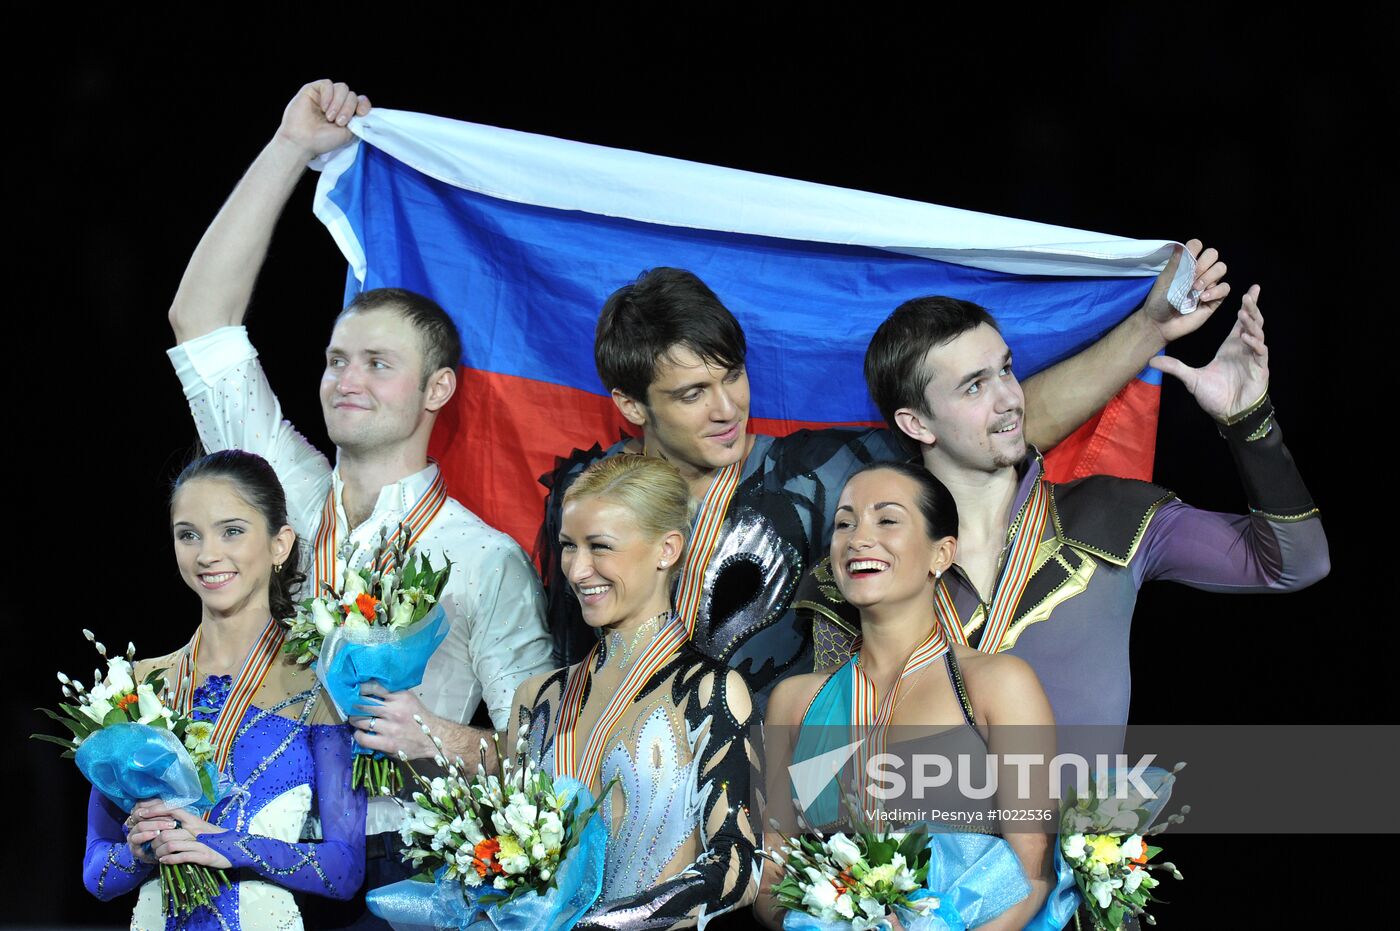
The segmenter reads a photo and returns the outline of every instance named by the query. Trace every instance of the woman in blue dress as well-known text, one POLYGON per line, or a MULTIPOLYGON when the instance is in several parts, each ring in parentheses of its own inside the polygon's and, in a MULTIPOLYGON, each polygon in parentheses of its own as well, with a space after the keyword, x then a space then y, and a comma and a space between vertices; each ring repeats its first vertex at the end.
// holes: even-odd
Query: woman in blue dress
POLYGON ((190 643, 175 653, 135 664, 138 683, 152 670, 164 669, 169 702, 210 724, 228 794, 206 815, 165 807, 157 798, 141 802, 127 815, 94 790, 90 799, 84 877, 87 889, 104 901, 139 888, 131 928, 299 929, 302 925, 294 891, 345 899, 355 895, 363 879, 365 797, 350 788, 352 742, 347 727, 338 722, 313 673, 283 661, 280 619, 292 615, 290 595, 299 581, 296 536, 286 520, 285 497, 272 467, 258 456, 234 450, 209 455, 188 466, 176 480, 171 500, 171 532, 180 575, 202 600, 201 621, 190 643), (233 884, 210 903, 179 919, 163 914, 157 864, 189 863, 226 870, 233 884), (299 843, 309 815, 319 819, 322 842, 299 843))
MULTIPOLYGON (((806 793, 805 824, 841 828, 896 829, 907 825, 907 811, 941 812, 942 823, 923 823, 930 830, 963 832, 935 837, 935 859, 944 852, 981 853, 1005 842, 1021 864, 1001 881, 982 891, 963 917, 969 927, 1018 929, 1033 921, 1052 888, 1054 828, 1012 831, 998 821, 998 812, 1010 807, 1006 793, 982 801, 961 797, 955 777, 942 794, 899 805, 905 812, 876 813, 883 803, 867 793, 864 763, 884 746, 887 733, 972 768, 971 785, 983 786, 986 756, 1055 748, 1051 727, 1007 727, 1011 725, 1053 725, 1052 711, 1036 676, 1025 662, 1005 654, 985 654, 945 639, 935 611, 936 582, 953 565, 958 530, 956 504, 946 488, 925 470, 909 464, 885 463, 867 467, 850 478, 839 499, 830 554, 830 573, 841 597, 860 611, 861 640, 853 657, 838 668, 790 678, 779 684, 768 705, 765 727, 769 812, 787 832, 796 833, 800 790, 791 784, 787 765, 864 740, 838 780, 806 793), (841 799, 855 797, 854 812, 841 799)), ((780 874, 770 862, 755 910, 762 921, 781 927, 785 912, 773 906, 770 891, 780 874)), ((1031 800, 1017 799, 1014 808, 1050 810, 1037 788, 1031 800)), ((783 843, 781 832, 768 832, 765 847, 775 849, 783 843)), ((1001 771, 1001 789, 1016 785, 1015 775, 1001 771)), ((1030 784, 1043 785, 1043 769, 1032 769, 1030 784)), ((936 889, 962 903, 958 889, 936 889)))

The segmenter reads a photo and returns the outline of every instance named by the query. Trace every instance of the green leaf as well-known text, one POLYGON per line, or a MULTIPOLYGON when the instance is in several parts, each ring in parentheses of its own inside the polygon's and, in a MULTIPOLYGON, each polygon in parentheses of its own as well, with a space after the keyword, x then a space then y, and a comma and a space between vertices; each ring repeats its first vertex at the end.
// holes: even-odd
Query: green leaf
POLYGON ((36 708, 35 710, 41 712, 51 719, 62 724, 72 733, 75 738, 86 738, 91 732, 91 728, 86 726, 82 721, 71 719, 44 708, 36 708))
POLYGON ((873 866, 891 863, 894 855, 898 848, 897 844, 891 839, 873 841, 868 845, 866 859, 873 866))
POLYGON ((927 852, 927 839, 922 831, 917 831, 909 834, 901 841, 898 847, 898 852, 903 855, 907 863, 912 866, 916 865, 919 855, 927 852))
POLYGON ((114 708, 103 718, 103 727, 107 727, 122 723, 128 723, 128 717, 124 709, 114 708))
MULTIPOLYGON (((81 736, 85 737, 101 727, 76 707, 66 704, 60 704, 59 707, 76 726, 69 729, 76 731, 83 729, 81 736)), ((55 720, 65 720, 60 717, 54 716, 55 720)), ((53 714, 46 710, 45 713, 53 714)))
POLYGON ((33 739, 54 744, 63 747, 71 751, 76 749, 76 743, 48 734, 31 734, 29 739, 33 739))

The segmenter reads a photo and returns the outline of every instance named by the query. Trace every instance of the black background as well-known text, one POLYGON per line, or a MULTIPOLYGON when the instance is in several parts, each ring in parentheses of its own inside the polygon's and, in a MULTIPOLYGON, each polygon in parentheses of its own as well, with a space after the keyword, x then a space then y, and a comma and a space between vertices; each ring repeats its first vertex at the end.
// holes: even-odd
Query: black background
MULTIPOLYGON (((1261 282, 1278 418, 1327 522, 1332 576, 1303 594, 1223 597, 1156 582, 1144 589, 1133 628, 1134 722, 1179 724, 1392 721, 1390 576, 1372 552, 1389 544, 1392 490, 1391 348, 1383 342, 1393 307, 1378 242, 1392 224, 1394 79, 1379 59, 1396 37, 1394 18, 1248 16, 1162 6, 1073 19, 1005 10, 975 18, 747 14, 693 16, 650 9, 610 22, 537 10, 489 21, 479 12, 438 22, 403 12, 389 25, 356 8, 274 17, 242 9, 188 24, 175 11, 97 22, 55 9, 8 34, 5 102, 11 154, 5 184, 11 215, 9 418, 13 543, 8 582, 12 683, 5 691, 8 817, 6 923, 125 924, 131 903, 97 904, 79 884, 86 784, 50 747, 21 740, 42 723, 30 709, 59 699, 52 672, 93 666, 81 626, 154 655, 183 643, 199 614, 169 555, 165 485, 195 441, 187 410, 162 351, 172 342, 165 312, 197 239, 302 82, 325 76, 346 81, 383 105, 1126 236, 1203 240, 1222 249, 1236 294, 1218 316, 1171 351, 1202 365, 1227 332, 1242 290, 1261 282)), ((1319 864, 1369 873, 1383 846, 1368 839, 1193 837, 1167 835, 1169 855, 1188 873, 1158 917, 1169 928, 1217 926, 1229 915, 1267 926, 1312 912, 1301 885, 1319 864)), ((294 195, 262 275, 249 326, 290 419, 327 449, 315 392, 325 335, 343 294, 344 262, 310 210, 311 180, 294 195)), ((1245 507, 1224 446, 1186 393, 1171 381, 1164 387, 1156 478, 1194 504, 1224 511, 1245 507)), ((1365 830, 1366 815, 1340 781, 1299 803, 1338 805, 1339 830, 1365 830)))

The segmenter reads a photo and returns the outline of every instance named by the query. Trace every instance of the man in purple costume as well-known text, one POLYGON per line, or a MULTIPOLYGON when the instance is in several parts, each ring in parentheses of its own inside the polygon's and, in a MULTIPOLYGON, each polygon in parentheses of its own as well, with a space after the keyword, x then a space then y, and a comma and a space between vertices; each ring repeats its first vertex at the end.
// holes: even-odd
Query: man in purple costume
POLYGON ((1058 485, 1043 480, 1040 454, 1025 441, 1024 400, 1008 348, 989 313, 977 305, 943 296, 906 301, 880 326, 866 352, 866 377, 873 397, 893 431, 917 448, 925 466, 951 489, 960 515, 956 565, 944 578, 963 634, 974 648, 1010 651, 1028 661, 1040 677, 1060 725, 1126 724, 1129 702, 1128 630, 1139 587, 1148 580, 1169 579, 1218 593, 1299 591, 1329 572, 1328 546, 1319 515, 1286 447, 1268 395, 1268 358, 1256 285, 1245 295, 1236 324, 1211 363, 1198 370, 1170 357, 1153 358, 1151 365, 1181 380, 1203 410, 1215 419, 1245 486, 1250 513, 1243 516, 1202 511, 1180 501, 1167 489, 1145 482, 1098 475, 1058 485), (1016 571, 1017 543, 1043 481, 1048 515, 1023 571, 1016 571))

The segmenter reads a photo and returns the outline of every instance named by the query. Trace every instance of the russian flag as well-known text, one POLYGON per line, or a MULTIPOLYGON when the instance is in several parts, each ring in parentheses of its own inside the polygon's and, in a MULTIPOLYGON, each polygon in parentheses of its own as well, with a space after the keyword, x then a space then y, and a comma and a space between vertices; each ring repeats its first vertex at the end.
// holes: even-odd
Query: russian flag
MULTIPOLYGON (((615 442, 625 425, 597 377, 591 349, 598 312, 607 295, 652 266, 676 266, 697 273, 735 314, 748 336, 752 430, 780 435, 802 428, 879 422, 862 377, 863 352, 873 331, 895 306, 912 297, 939 293, 976 301, 996 314, 1023 378, 1091 344, 1138 306, 1172 253, 1173 242, 1132 240, 405 112, 379 109, 350 123, 359 140, 324 159, 314 207, 348 260, 347 300, 361 289, 399 286, 433 297, 458 321, 464 344, 458 393, 438 422, 431 446, 455 498, 530 549, 541 521, 544 489, 537 480, 573 449, 615 442)), ((1150 368, 1047 457, 1051 476, 1059 480, 1100 472, 1150 479, 1160 387, 1150 368)), ((1193 270, 1184 261, 1170 287, 1173 304, 1188 306, 1193 270)))

